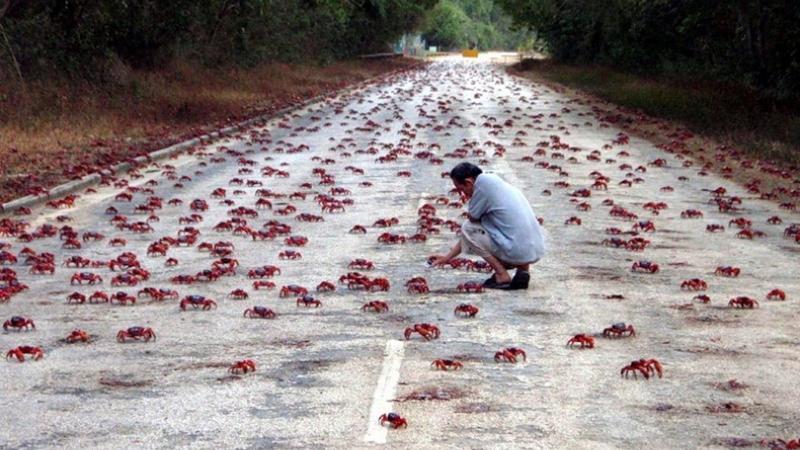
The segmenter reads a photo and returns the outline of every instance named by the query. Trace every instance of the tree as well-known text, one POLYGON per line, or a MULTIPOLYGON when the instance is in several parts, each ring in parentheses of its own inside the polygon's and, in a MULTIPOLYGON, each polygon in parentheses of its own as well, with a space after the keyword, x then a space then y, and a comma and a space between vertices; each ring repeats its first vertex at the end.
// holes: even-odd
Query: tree
POLYGON ((691 75, 744 84, 763 90, 777 97, 796 97, 800 83, 800 2, 788 0, 611 0, 601 2, 593 0, 496 0, 513 16, 516 26, 532 29, 544 40, 551 55, 557 59, 570 62, 599 63, 639 73, 691 75))

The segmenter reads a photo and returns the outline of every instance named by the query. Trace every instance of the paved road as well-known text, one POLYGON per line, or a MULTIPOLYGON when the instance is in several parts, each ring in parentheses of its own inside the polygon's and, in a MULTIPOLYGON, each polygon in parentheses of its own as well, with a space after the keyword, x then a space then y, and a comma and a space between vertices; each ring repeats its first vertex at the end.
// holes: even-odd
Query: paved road
MULTIPOLYGON (((130 185, 150 188, 165 201, 150 235, 117 231, 104 211, 111 205, 134 221, 146 218, 132 213, 150 194, 136 192, 131 203, 114 201, 121 188, 100 187, 67 210, 37 209, 28 219, 34 228, 67 214, 75 230, 101 232, 107 239, 65 251, 57 237, 25 243, 7 237, 11 254, 25 247, 56 254, 55 275, 31 275, 21 262, 10 266, 30 288, 0 306, 3 320, 17 314, 34 319, 36 331, 0 333, 0 349, 39 344, 45 352, 43 360, 1 363, 0 448, 218 448, 422 446, 428 448, 693 447, 796 436, 800 410, 797 317, 800 292, 798 246, 783 237, 783 229, 798 216, 748 195, 744 188, 714 175, 700 177, 677 158, 638 138, 620 142, 618 130, 600 120, 588 105, 571 101, 542 86, 512 78, 482 61, 442 60, 421 71, 301 111, 235 137, 145 169, 130 185), (486 278, 484 273, 427 268, 425 257, 450 246, 455 236, 445 225, 425 242, 382 246, 376 239, 384 231, 410 236, 417 232, 418 207, 442 197, 456 203, 449 180, 439 175, 459 161, 458 149, 524 191, 548 232, 549 255, 534 267, 529 291, 457 294, 457 284, 486 278), (198 242, 231 241, 240 265, 235 276, 188 286, 169 283, 173 276, 207 270, 215 258, 192 247, 171 247, 167 255, 180 263, 166 268, 165 257, 146 257, 147 246, 162 236, 176 236, 192 199, 207 199, 198 242), (390 279, 390 292, 350 291, 340 284, 333 293, 314 294, 323 306, 303 309, 274 290, 253 290, 246 271, 269 263, 280 266, 282 273, 272 279, 279 287, 295 283, 312 289, 323 280, 337 281, 353 258, 370 258, 377 267, 366 274, 390 279), (258 188, 281 193, 308 192, 306 199, 270 198, 273 208, 246 222, 256 230, 272 219, 291 224, 292 234, 309 237, 300 260, 279 260, 284 238, 261 242, 212 229, 236 206, 254 207, 258 188), (83 269, 104 277, 100 288, 68 285, 74 270, 60 265, 69 255, 107 261, 125 251, 134 252, 153 278, 135 287, 111 288, 108 268, 83 269), (180 311, 177 299, 158 303, 140 299, 134 306, 65 304, 68 293, 136 291, 148 285, 216 299, 218 309, 180 311), (629 231, 634 223, 610 216, 606 199, 654 223, 657 231, 641 235, 652 242, 643 253, 600 245, 609 226, 629 231), (345 213, 321 213, 313 195, 330 190, 312 171, 321 167, 352 194, 345 213), (664 365, 663 379, 621 379, 620 368, 638 358, 656 358, 664 365), (736 215, 719 213, 708 190, 722 186, 745 201, 736 215), (156 342, 119 344, 116 331, 135 325, 150 327, 158 334, 156 342), (435 323, 442 331, 438 341, 402 340, 405 327, 421 322, 435 323), (744 215, 767 237, 738 240, 728 220, 744 215), (694 277, 708 281, 710 304, 692 301, 696 293, 680 290, 681 281, 694 277), (495 364, 493 353, 509 345, 526 349, 527 362, 495 364), (408 420, 408 429, 377 428, 377 415, 393 409, 408 420), (607 339, 599 334, 616 321, 635 325, 635 338, 607 339), (608 188, 576 200, 568 194, 592 185, 594 170, 609 177, 608 188), (564 343, 576 333, 596 334, 594 350, 569 349, 564 343), (431 294, 407 294, 403 283, 414 275, 427 278, 431 294), (244 309, 263 304, 278 313, 274 320, 244 319, 244 309), (226 368, 245 357, 256 361, 257 372, 231 377, 226 368), (443 373, 429 367, 434 358, 460 359, 464 370, 443 373), (65 344, 59 340, 78 327, 94 335, 90 344, 65 344), (730 309, 728 299, 746 295, 760 301, 760 309, 730 309), (481 308, 475 319, 455 318, 453 308, 464 301, 481 308), (652 260, 662 269, 656 274, 631 273, 633 261, 652 260), (362 303, 387 300, 390 311, 379 315, 360 311, 362 303), (173 164, 175 175, 191 177, 180 190, 164 174, 165 164, 173 164), (714 276, 719 265, 740 267, 738 279, 714 276), (294 220, 300 212, 324 216, 323 222, 310 223, 294 220), (371 227, 376 218, 399 218, 391 229, 371 227), (647 201, 668 204, 657 216, 642 208, 647 201), (786 302, 764 299, 774 287, 786 291, 786 302), (289 178, 259 175, 267 166, 288 172, 289 178), (263 186, 231 186, 233 177, 263 182, 263 186), (235 287, 250 292, 247 301, 226 298, 235 287), (682 210, 702 210, 703 219, 681 219, 682 210), (222 186, 232 207, 209 194, 222 186), (298 209, 286 217, 274 213, 287 203, 298 209), (109 247, 111 237, 126 237, 126 247, 109 247), (723 224, 725 232, 706 233, 706 224, 723 224), (347 233, 356 224, 366 225, 366 235, 347 233), (783 216, 784 226, 765 223, 772 215, 783 216), (376 158, 397 153, 398 160, 381 164, 376 158), (255 161, 254 167, 237 165, 238 157, 255 161), (564 225, 572 215, 581 218, 582 225, 564 225), (732 378, 748 387, 725 389, 732 378), (638 177, 642 180, 627 188, 618 183, 638 177), (582 200, 591 204, 588 211, 575 210, 582 200), (167 206, 168 199, 183 199, 183 205, 167 206), (648 163, 663 157, 663 168, 648 163)), ((459 222, 462 209, 438 204, 437 216, 459 222)))

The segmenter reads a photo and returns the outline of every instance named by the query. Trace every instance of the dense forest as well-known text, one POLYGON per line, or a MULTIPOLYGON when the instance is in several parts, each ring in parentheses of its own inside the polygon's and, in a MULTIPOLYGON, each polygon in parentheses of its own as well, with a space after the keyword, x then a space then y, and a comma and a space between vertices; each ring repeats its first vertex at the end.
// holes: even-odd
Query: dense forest
POLYGON ((535 29, 549 53, 558 60, 579 63, 597 63, 644 74, 663 74, 696 77, 745 84, 775 98, 797 98, 800 87, 800 2, 795 0, 497 0, 514 17, 515 25, 535 29))
POLYGON ((419 30, 430 44, 448 50, 474 46, 480 49, 513 49, 530 44, 534 30, 543 48, 559 61, 600 64, 644 74, 677 74, 746 84, 777 98, 796 97, 800 84, 800 2, 791 0, 330 0, 0 0, 0 78, 32 78, 55 74, 102 82, 120 66, 142 69, 158 67, 177 59, 212 65, 253 67, 265 62, 329 62, 372 51, 381 51, 405 32, 419 30))
POLYGON ((502 50, 515 50, 529 42, 532 34, 522 27, 513 30, 511 17, 493 0, 440 0, 427 15, 422 25, 421 31, 428 44, 439 47, 444 50, 457 50, 470 47, 474 47, 483 50, 495 49, 502 50))
POLYGON ((13 74, 22 77, 34 77, 54 72, 89 79, 97 79, 109 75, 119 63, 135 68, 155 67, 175 58, 187 58, 207 64, 251 66, 270 61, 296 62, 301 61, 327 62, 378 49, 417 26, 438 0, 83 0, 0 0, 0 64, 6 75, 13 74))

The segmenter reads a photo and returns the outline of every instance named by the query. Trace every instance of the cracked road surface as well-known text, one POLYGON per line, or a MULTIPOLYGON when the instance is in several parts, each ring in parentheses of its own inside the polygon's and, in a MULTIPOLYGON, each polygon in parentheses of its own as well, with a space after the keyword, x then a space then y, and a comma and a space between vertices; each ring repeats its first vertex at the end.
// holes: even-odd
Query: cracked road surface
POLYGON ((484 61, 450 59, 276 119, 263 128, 249 129, 121 178, 133 188, 131 203, 114 200, 126 187, 107 185, 81 195, 72 209, 37 208, 25 219, 30 233, 45 223, 104 234, 105 240, 82 242, 81 249, 63 249, 58 236, 25 242, 8 235, 6 251, 18 256, 24 247, 55 254, 55 275, 33 275, 24 260, 4 266, 30 287, 0 306, 2 321, 17 315, 34 319, 36 330, 0 333, 2 352, 23 344, 42 347, 42 360, 0 363, 3 393, 0 397, 0 448, 231 448, 308 447, 369 448, 379 446, 441 448, 678 448, 753 444, 762 439, 796 438, 800 409, 800 338, 797 333, 799 246, 783 232, 799 216, 749 194, 745 188, 717 175, 700 176, 679 158, 642 139, 623 134, 585 102, 571 100, 543 86, 512 77, 484 61), (532 268, 531 288, 526 291, 460 294, 456 285, 486 278, 485 273, 427 267, 426 257, 447 249, 456 237, 445 221, 460 223, 463 210, 443 173, 462 160, 476 162, 523 190, 548 233, 548 255, 532 268), (123 291, 134 295, 148 285, 216 300, 217 309, 180 309, 175 298, 155 303, 141 296, 134 305, 66 304, 68 294, 123 291), (309 238, 304 247, 287 247, 283 235, 264 241, 215 229, 235 207, 254 208, 260 191, 273 204, 245 222, 255 231, 272 219, 290 225, 292 234, 309 238), (133 252, 152 278, 135 286, 111 287, 113 273, 108 267, 77 269, 61 265, 71 255, 105 263, 124 251, 133 252), (239 265, 234 276, 221 276, 216 282, 175 285, 170 278, 209 270, 216 257, 198 249, 199 242, 232 241, 239 265), (361 273, 390 280, 389 292, 352 291, 337 281, 354 258, 372 259, 376 268, 361 273), (148 218, 134 211, 153 195, 164 200, 151 233, 136 234, 114 227, 106 210, 113 206, 132 223, 148 218), (385 232, 409 236, 418 233, 418 209, 432 203, 442 221, 423 243, 379 244, 378 236, 385 232), (147 257, 148 245, 189 225, 201 231, 194 246, 169 246, 166 256, 147 257), (641 358, 655 358, 664 366, 664 378, 620 378, 621 367, 641 358), (247 271, 267 264, 281 267, 274 290, 254 290, 247 271), (322 305, 306 308, 278 295, 281 286, 304 285, 322 305), (405 328, 425 321, 441 328, 439 340, 402 339, 405 328), (152 327, 156 341, 117 343, 115 333, 132 326, 152 327), (322 213, 315 196, 344 188, 336 200, 352 200, 341 213, 322 213), (720 213, 710 191, 720 187, 743 200, 736 213, 720 213), (515 364, 494 362, 494 352, 510 346, 524 348, 528 359, 515 364), (406 429, 379 428, 378 414, 395 410, 409 421, 406 429), (603 338, 602 330, 620 321, 635 326, 635 338, 603 338), (200 223, 178 224, 196 198, 209 203, 200 223), (601 244, 607 238, 650 240, 643 252, 601 244), (81 270, 102 276, 101 286, 70 286, 70 277, 81 270), (735 217, 746 217, 764 237, 738 239, 735 217), (582 350, 564 346, 576 333, 594 334, 595 348, 582 350), (277 312, 273 320, 244 319, 243 311, 259 304, 277 312), (415 275, 427 278, 430 294, 409 294, 403 284, 415 275), (609 236, 607 227, 630 233, 634 224, 649 219, 655 232, 609 236), (436 358, 461 360, 463 370, 444 372, 430 366, 436 358), (255 360, 257 371, 234 376, 227 367, 243 359, 255 360), (452 311, 462 302, 481 308, 475 319, 457 318, 452 311), (93 335, 89 343, 66 344, 61 340, 75 328, 93 335), (660 265, 657 274, 631 272, 632 263, 646 259, 660 265), (730 308, 729 299, 746 295, 760 302, 755 309, 730 308), (696 277, 708 282, 705 293, 681 290, 681 282, 696 277), (389 312, 362 312, 364 302, 386 300, 389 312), (713 274, 719 265, 742 269, 735 279, 713 274), (786 292, 786 301, 766 300, 766 294, 777 287, 786 292), (326 280, 336 284, 335 292, 315 293, 314 287, 326 280), (390 229, 371 226, 379 218, 399 218, 390 229), (280 251, 299 250, 302 259, 280 260, 280 251), (321 223, 295 220, 302 212, 323 217, 321 223), (612 204, 638 217, 611 217, 612 204), (250 294, 245 301, 227 297, 237 287, 250 294), (647 202, 665 202, 658 215, 643 207, 647 202), (607 177, 607 190, 589 188, 600 176, 607 177), (703 218, 681 218, 689 208, 703 212, 703 218), (123 248, 108 245, 116 236, 128 240, 123 248), (332 177, 334 185, 324 185, 317 169, 332 177), (275 212, 289 205, 297 210, 283 217, 275 212), (210 196, 217 187, 226 189, 225 199, 210 196), (708 224, 722 224, 723 232, 706 232, 708 224), (356 224, 365 226, 366 234, 348 233, 356 224), (782 217, 782 226, 766 223, 774 215, 782 217), (708 304, 693 299, 699 293, 711 297, 708 304), (588 188, 589 197, 569 196, 588 188), (564 225, 574 215, 581 225, 564 225))

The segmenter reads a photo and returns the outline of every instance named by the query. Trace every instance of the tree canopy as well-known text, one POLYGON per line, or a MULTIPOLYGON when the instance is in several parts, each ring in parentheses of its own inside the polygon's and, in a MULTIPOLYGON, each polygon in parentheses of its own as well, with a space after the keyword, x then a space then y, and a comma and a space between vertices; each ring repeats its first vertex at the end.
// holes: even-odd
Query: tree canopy
POLYGON ((792 0, 609 0, 497 0, 514 18, 516 25, 534 29, 553 57, 566 62, 598 63, 641 73, 692 75, 746 84, 778 97, 795 96, 800 84, 800 2, 792 0))
POLYGON ((120 61, 135 68, 157 66, 175 56, 194 58, 208 64, 252 65, 264 61, 329 61, 375 50, 384 50, 386 45, 407 31, 413 30, 437 0, 88 0, 0 0, 0 31, 8 35, 7 43, 0 38, 0 68, 8 68, 8 61, 16 61, 27 76, 57 72, 93 77, 101 75, 108 65, 120 61))
POLYGON ((512 30, 512 19, 494 0, 440 0, 427 14, 421 28, 423 36, 429 44, 448 50, 465 48, 473 46, 481 50, 496 49, 503 49, 514 50, 528 38, 529 34, 526 30, 512 30))

